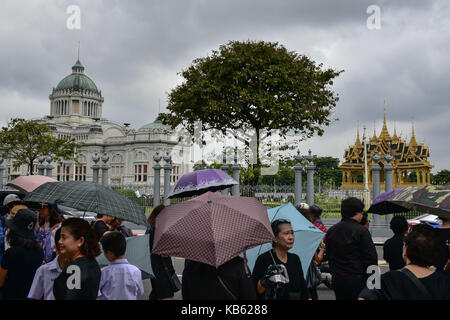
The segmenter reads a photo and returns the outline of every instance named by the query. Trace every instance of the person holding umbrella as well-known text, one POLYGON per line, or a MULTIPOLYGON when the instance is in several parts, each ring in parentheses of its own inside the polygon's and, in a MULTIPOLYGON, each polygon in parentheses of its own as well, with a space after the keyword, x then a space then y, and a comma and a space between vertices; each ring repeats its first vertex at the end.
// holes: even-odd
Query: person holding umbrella
POLYGON ((156 277, 151 279, 152 290, 149 297, 149 300, 173 300, 174 294, 174 290, 171 285, 171 276, 176 273, 173 267, 172 260, 169 256, 152 253, 152 249, 154 240, 155 228, 155 222, 157 217, 165 207, 164 205, 160 205, 154 208, 148 219, 149 226, 148 233, 150 234, 149 238, 152 269, 156 277))
POLYGON ((247 268, 245 260, 238 256, 217 267, 191 260, 186 260, 185 267, 183 271, 182 286, 182 296, 183 300, 256 300, 256 294, 251 276, 247 268))
POLYGON ((256 261, 252 276, 256 286, 259 299, 269 300, 273 299, 278 300, 311 300, 305 280, 300 259, 296 254, 288 252, 294 246, 295 236, 290 221, 283 219, 276 219, 271 225, 275 239, 272 243, 273 249, 259 256, 256 261), (282 281, 276 281, 277 277, 273 276, 280 273, 282 281))

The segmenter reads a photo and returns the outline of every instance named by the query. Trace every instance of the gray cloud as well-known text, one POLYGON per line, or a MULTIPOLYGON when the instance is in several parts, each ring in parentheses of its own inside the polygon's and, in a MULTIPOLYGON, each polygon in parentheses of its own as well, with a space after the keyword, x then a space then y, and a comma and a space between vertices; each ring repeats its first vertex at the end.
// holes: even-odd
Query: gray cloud
POLYGON ((276 1, 209 1, 203 0, 175 1, 107 0, 87 1, 3 0, 0 5, 0 59, 1 63, 0 84, 0 120, 2 125, 14 115, 32 119, 49 113, 49 93, 69 73, 76 59, 78 42, 81 41, 81 60, 86 68, 86 74, 92 78, 105 97, 104 116, 116 122, 129 122, 136 128, 154 120, 158 111, 158 99, 164 111, 168 92, 183 80, 177 73, 189 66, 193 59, 205 56, 231 40, 254 40, 277 41, 290 49, 306 55, 328 67, 346 70, 335 82, 334 88, 341 97, 334 114, 339 120, 327 128, 323 137, 316 137, 299 145, 303 149, 310 147, 319 154, 342 158, 344 148, 355 140, 357 120, 372 134, 374 120, 379 134, 382 121, 384 99, 387 105, 387 118, 392 133, 394 120, 398 130, 410 136, 411 121, 415 120, 416 138, 429 144, 431 149, 431 162, 436 165, 435 171, 450 167, 445 147, 450 132, 445 122, 449 117, 448 107, 449 95, 448 84, 450 23, 447 18, 450 13, 450 8, 446 1, 386 1, 358 0, 300 1, 296 0, 276 1), (68 30, 66 8, 71 4, 80 5, 82 12, 82 30, 68 30), (367 30, 367 7, 373 4, 381 6, 381 30, 367 30))

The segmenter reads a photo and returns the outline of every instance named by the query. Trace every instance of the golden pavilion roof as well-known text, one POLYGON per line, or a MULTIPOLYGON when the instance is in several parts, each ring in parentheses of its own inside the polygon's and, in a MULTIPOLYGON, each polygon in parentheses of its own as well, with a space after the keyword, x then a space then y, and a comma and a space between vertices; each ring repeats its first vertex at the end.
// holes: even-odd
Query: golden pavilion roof
MULTIPOLYGON (((382 159, 379 164, 383 165, 385 156, 389 149, 393 159, 392 164, 395 169, 400 169, 433 168, 434 166, 429 162, 430 152, 429 146, 424 145, 424 143, 418 143, 415 136, 414 127, 414 122, 412 125, 412 133, 409 142, 397 134, 395 124, 393 135, 390 136, 386 121, 386 111, 385 109, 382 129, 378 137, 374 128, 374 135, 368 139, 366 147, 367 151, 367 159, 368 167, 371 168, 374 163, 372 159, 376 152, 382 159)), ((339 167, 343 169, 352 170, 364 170, 364 146, 359 137, 359 126, 358 124, 356 142, 345 149, 344 156, 344 161, 339 167)))

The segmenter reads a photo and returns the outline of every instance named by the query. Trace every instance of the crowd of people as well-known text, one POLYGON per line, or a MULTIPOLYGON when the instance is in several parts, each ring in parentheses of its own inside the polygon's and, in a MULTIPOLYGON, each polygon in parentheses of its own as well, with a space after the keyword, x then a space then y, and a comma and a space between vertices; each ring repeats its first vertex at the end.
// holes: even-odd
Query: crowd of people
MULTIPOLYGON (((181 283, 176 275, 171 257, 149 253, 154 276, 151 280, 152 289, 149 300, 172 300, 179 289, 184 300, 318 300, 317 287, 320 283, 320 266, 326 263, 332 276, 331 286, 338 300, 450 299, 449 252, 450 222, 444 218, 442 226, 435 228, 422 224, 414 226, 410 231, 404 216, 395 216, 390 223, 394 236, 384 243, 383 257, 389 265, 390 271, 381 275, 379 288, 368 287, 368 267, 378 265, 378 257, 369 229, 370 221, 362 202, 356 198, 347 198, 341 202, 342 221, 327 229, 320 218, 322 210, 319 206, 302 204, 296 207, 297 211, 325 234, 312 259, 305 276, 299 256, 290 252, 295 243, 295 233, 289 220, 277 219, 271 223, 274 239, 270 250, 259 255, 250 273, 245 254, 236 257, 216 268, 206 264, 186 259, 181 283)), ((39 210, 34 211, 21 202, 18 196, 11 194, 6 197, 3 204, 8 213, 0 218, 0 290, 2 299, 67 300, 135 300, 144 294, 141 271, 125 259, 127 243, 126 237, 134 236, 131 230, 125 227, 120 219, 98 214, 96 221, 91 224, 80 218, 63 218, 56 205, 41 203, 39 210), (110 263, 101 269, 95 258, 102 253, 110 263)), ((149 248, 153 246, 156 217, 163 211, 164 205, 155 207, 148 219, 149 248)))

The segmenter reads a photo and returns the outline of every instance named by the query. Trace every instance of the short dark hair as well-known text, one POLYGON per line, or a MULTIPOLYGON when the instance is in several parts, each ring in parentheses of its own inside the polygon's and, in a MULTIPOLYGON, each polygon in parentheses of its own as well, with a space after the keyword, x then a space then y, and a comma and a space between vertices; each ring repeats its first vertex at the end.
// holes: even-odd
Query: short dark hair
POLYGON ((58 243, 61 237, 61 227, 56 230, 54 238, 56 248, 58 245, 58 243))
POLYGON ((81 218, 70 218, 62 222, 61 228, 67 228, 72 236, 77 240, 84 236, 85 240, 83 244, 80 248, 80 252, 84 255, 90 258, 97 257, 101 253, 99 245, 95 231, 91 227, 89 223, 85 220, 81 218))
POLYGON ((121 232, 115 231, 108 233, 103 236, 100 241, 101 244, 104 252, 109 251, 113 252, 113 254, 117 257, 124 255, 126 251, 126 240, 124 236, 121 232))
POLYGON ((441 239, 437 230, 430 226, 425 224, 416 224, 405 238, 406 251, 406 255, 411 262, 413 264, 424 267, 428 267, 439 263, 441 256, 440 245, 441 247, 441 239))
POLYGON ((310 206, 310 210, 313 216, 317 218, 320 217, 323 211, 322 207, 321 207, 318 205, 314 204, 310 206))
POLYGON ((390 228, 393 232, 396 235, 400 235, 407 231, 409 226, 408 227, 408 223, 405 217, 401 215, 399 215, 393 217, 390 223, 390 228))
POLYGON ((350 218, 356 215, 356 214, 364 211, 364 203, 359 199, 355 197, 351 197, 344 199, 341 203, 341 212, 342 218, 350 218))
MULTIPOLYGON (((278 220, 274 220, 271 224, 271 227, 274 235, 276 238, 280 231, 279 225, 283 224, 287 224, 291 225, 291 223, 289 220, 283 219, 276 219, 278 220)), ((275 242, 272 242, 272 246, 275 247, 275 242)))

